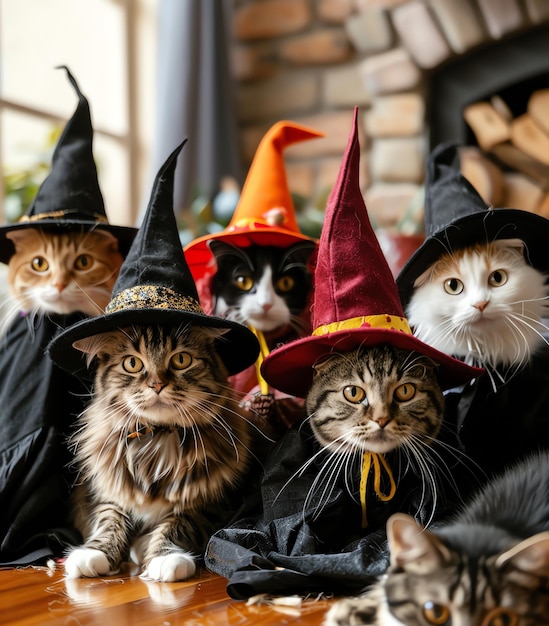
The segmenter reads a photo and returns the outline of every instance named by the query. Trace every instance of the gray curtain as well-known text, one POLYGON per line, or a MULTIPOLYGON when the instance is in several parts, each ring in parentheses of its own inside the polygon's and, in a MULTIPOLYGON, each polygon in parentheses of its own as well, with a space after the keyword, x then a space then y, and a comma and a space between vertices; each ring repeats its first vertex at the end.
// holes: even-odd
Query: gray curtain
MULTIPOLYGON (((234 97, 234 86, 230 71, 230 46, 233 4, 232 0, 158 0, 158 28, 156 118, 150 190, 154 176, 170 153, 185 137, 189 139, 179 157, 175 175, 174 208, 176 215, 189 208, 193 199, 199 194, 211 200, 218 190, 222 176, 231 176, 241 183, 242 179, 234 97)), ((149 199, 145 198, 140 220, 149 199)))

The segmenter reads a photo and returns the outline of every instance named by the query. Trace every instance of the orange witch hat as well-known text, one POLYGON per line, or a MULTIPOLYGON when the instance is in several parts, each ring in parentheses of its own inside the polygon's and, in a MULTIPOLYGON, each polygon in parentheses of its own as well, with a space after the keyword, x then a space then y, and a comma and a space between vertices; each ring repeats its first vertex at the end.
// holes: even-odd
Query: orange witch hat
POLYGON ((294 204, 288 187, 283 152, 285 147, 294 143, 310 139, 324 137, 323 133, 290 121, 279 121, 268 130, 259 144, 242 190, 238 204, 229 225, 222 231, 197 238, 188 244, 184 249, 187 262, 196 282, 212 267, 213 256, 207 243, 214 239, 222 239, 238 247, 247 247, 253 244, 272 246, 287 247, 299 241, 312 239, 301 232, 296 218, 294 204))

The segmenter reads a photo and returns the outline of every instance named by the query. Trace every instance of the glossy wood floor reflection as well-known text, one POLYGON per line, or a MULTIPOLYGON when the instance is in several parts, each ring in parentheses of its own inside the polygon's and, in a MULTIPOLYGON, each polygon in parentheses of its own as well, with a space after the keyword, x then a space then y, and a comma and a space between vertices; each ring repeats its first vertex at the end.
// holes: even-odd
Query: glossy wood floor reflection
POLYGON ((298 626, 320 626, 331 601, 323 599, 304 600, 299 608, 261 604, 253 605, 232 600, 225 591, 226 580, 204 570, 188 581, 176 583, 146 582, 135 576, 125 575, 94 579, 90 578, 65 580, 60 569, 30 567, 26 568, 0 570, 0 624, 14 626, 145 626, 244 626, 248 625, 267 626, 293 625, 298 626))

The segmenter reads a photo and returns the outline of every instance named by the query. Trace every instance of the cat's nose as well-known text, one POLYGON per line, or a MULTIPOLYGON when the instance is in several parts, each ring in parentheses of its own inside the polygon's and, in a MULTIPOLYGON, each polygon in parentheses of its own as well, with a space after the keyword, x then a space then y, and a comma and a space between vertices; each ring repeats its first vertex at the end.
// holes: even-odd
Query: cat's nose
POLYGON ((483 312, 489 303, 489 301, 488 301, 484 300, 486 301, 481 301, 474 304, 472 306, 477 309, 481 312, 483 312))
POLYGON ((271 303, 264 303, 261 305, 264 312, 267 313, 272 308, 273 304, 271 303))
POLYGON ((53 287, 60 293, 66 288, 66 284, 60 281, 53 283, 53 287))
POLYGON ((378 424, 381 429, 384 429, 387 424, 391 421, 390 418, 391 417, 383 416, 382 417, 378 417, 373 420, 378 424))
POLYGON ((161 391, 165 386, 165 384, 161 382, 152 382, 147 385, 152 389, 154 389, 154 390, 158 395, 161 391))

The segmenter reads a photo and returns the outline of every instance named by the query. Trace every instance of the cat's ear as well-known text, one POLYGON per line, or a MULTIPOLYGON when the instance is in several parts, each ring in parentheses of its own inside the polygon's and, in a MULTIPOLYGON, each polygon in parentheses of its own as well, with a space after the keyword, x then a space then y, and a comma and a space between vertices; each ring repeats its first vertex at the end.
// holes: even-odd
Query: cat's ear
POLYGON ((288 266, 300 265, 307 267, 311 258, 311 256, 317 246, 313 241, 305 240, 289 247, 284 256, 281 265, 284 269, 288 266))
POLYGON ((549 577, 549 532, 543 532, 532 536, 522 541, 510 549, 498 556, 495 563, 496 567, 501 568, 505 566, 510 566, 522 572, 542 577, 549 577))
POLYGON ((387 523, 387 532, 390 551, 391 566, 400 567, 415 574, 424 574, 437 569, 451 560, 451 551, 432 533, 423 528, 412 516, 400 512, 391 516, 387 523))
POLYGON ((513 239, 501 239, 493 241, 493 244, 496 249, 513 249, 520 253, 522 257, 524 254, 525 245, 523 241, 514 237, 513 239))
POLYGON ((327 355, 322 357, 321 357, 312 365, 313 371, 315 376, 326 369, 331 361, 337 358, 338 355, 327 355))
POLYGON ((113 333, 104 333, 102 334, 95 335, 78 340, 73 343, 73 347, 82 352, 88 355, 88 362, 102 352, 107 352, 110 348, 112 351, 112 342, 114 338, 113 333))
POLYGON ((35 246, 37 241, 38 233, 36 229, 32 228, 29 229, 15 230, 6 233, 6 238, 10 239, 14 244, 16 251, 19 251, 26 246, 30 245, 35 246))
POLYGON ((429 281, 434 272, 435 268, 436 260, 434 264, 430 266, 421 274, 417 277, 414 283, 414 288, 420 287, 429 281))
POLYGON ((217 261, 218 260, 225 256, 237 257, 243 260, 247 263, 249 263, 249 257, 241 248, 217 239, 212 239, 206 243, 217 261))

